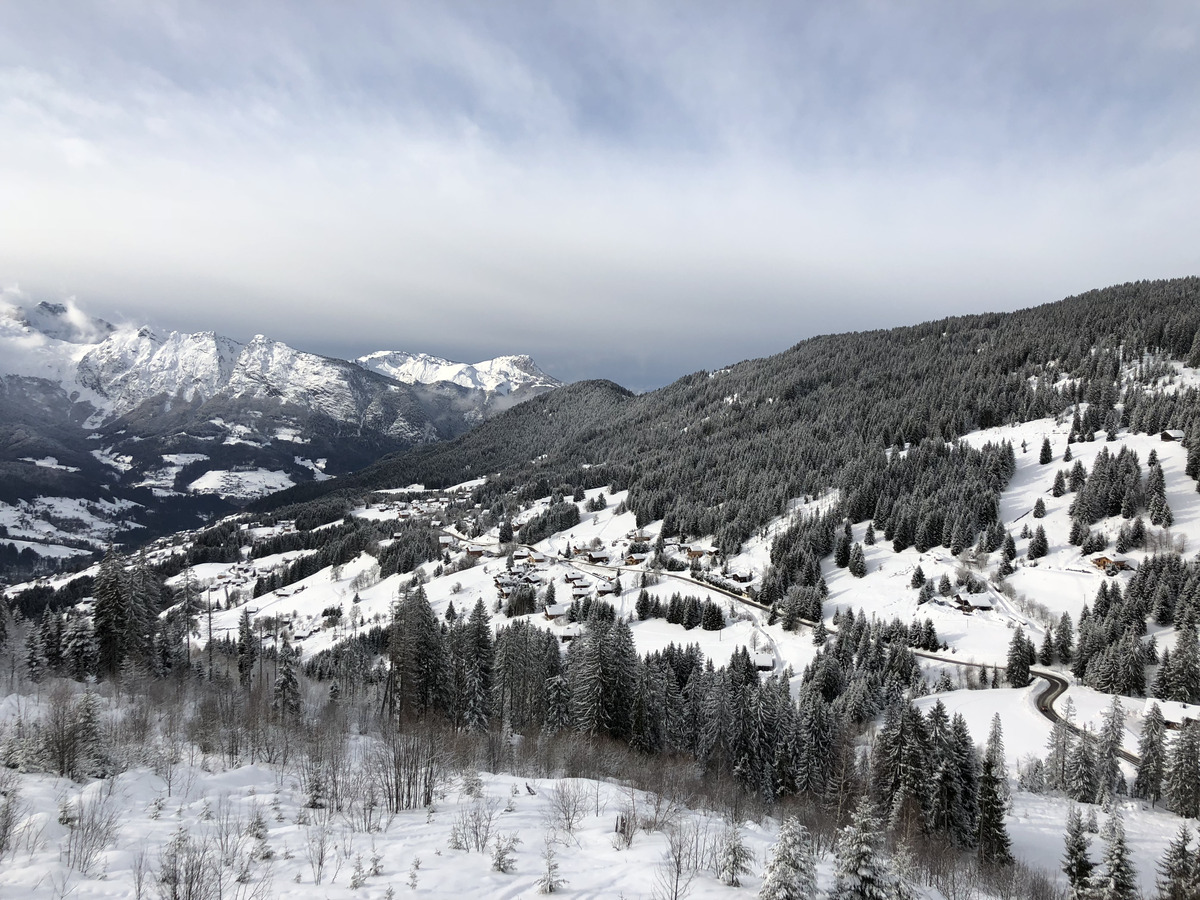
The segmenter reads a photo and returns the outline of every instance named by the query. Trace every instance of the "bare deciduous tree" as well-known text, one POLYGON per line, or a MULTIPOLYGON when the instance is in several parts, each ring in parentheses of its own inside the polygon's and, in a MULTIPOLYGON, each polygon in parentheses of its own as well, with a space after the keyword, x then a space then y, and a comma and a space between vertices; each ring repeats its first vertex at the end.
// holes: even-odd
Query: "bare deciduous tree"
POLYGON ((557 782, 549 793, 545 817, 549 828, 560 830, 572 835, 585 815, 587 806, 587 794, 585 788, 576 780, 563 779, 557 782))

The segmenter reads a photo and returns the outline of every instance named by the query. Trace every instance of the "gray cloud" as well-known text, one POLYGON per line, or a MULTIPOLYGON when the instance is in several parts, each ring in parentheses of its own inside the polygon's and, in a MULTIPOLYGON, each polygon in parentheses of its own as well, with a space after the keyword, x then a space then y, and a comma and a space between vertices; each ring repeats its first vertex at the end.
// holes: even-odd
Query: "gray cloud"
POLYGON ((898 324, 952 313, 1023 306, 1117 281, 1197 272, 1198 12, 1187 6, 860 3, 848 4, 172 4, 10 4, 0 8, 0 279, 46 296, 76 295, 90 311, 242 336, 261 332, 337 356, 396 346, 470 360, 506 352, 529 352, 560 378, 611 377, 636 389, 781 348, 814 333, 898 324))

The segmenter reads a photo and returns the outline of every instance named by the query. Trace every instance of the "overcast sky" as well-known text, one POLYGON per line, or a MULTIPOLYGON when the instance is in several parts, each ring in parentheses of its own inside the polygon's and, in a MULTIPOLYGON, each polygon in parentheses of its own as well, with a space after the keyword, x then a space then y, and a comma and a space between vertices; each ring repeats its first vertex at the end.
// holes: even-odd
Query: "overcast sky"
POLYGON ((212 329, 243 340, 259 332, 316 352, 349 357, 380 348, 425 351, 464 361, 524 351, 563 380, 606 376, 637 390, 658 386, 683 374, 781 350, 812 334, 911 323, 948 314, 1029 306, 1114 282, 1200 273, 1200 7, 1196 3, 994 2, 669 3, 111 2, 0 3, 0 281, 41 300, 73 296, 93 314, 187 330, 212 329))

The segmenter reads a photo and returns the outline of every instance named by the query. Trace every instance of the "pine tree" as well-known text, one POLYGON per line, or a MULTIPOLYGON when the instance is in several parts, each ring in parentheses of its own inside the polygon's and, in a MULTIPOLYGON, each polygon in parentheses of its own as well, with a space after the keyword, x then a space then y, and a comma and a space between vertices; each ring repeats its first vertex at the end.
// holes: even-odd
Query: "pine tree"
POLYGON ((1032 512, 1033 518, 1040 519, 1045 517, 1046 513, 1046 509, 1044 501, 1041 497, 1038 497, 1034 505, 1032 512))
POLYGON ((1102 862, 1104 871, 1095 881, 1097 900, 1134 900, 1138 895, 1135 871, 1130 860, 1123 823, 1118 809, 1114 807, 1110 813, 1102 833, 1106 846, 1102 862))
POLYGON ((274 686, 273 707, 283 721, 294 722, 300 717, 301 701, 298 682, 294 666, 292 650, 284 646, 280 652, 279 670, 274 686))
POLYGON ((985 865, 1002 866, 1012 864, 1011 844, 1004 821, 1005 804, 1000 792, 1000 783, 991 761, 985 758, 980 778, 979 789, 979 813, 977 837, 978 859, 985 865))
POLYGON ((96 672, 96 645, 91 623, 85 616, 72 610, 68 616, 62 635, 62 662, 63 674, 77 681, 84 681, 96 672))
POLYGON ((1053 725, 1047 743, 1047 755, 1045 764, 1046 784, 1049 790, 1067 791, 1069 763, 1073 748, 1073 735, 1072 726, 1074 715, 1074 703, 1068 696, 1062 716, 1053 725))
POLYGON ((867 572, 867 566, 863 549, 861 544, 855 543, 851 549, 848 564, 849 571, 855 578, 861 578, 865 576, 867 572))
POLYGON ((145 549, 139 551, 137 560, 127 580, 128 599, 126 604, 127 620, 125 626, 125 656, 144 668, 149 666, 153 650, 153 638, 157 622, 157 617, 163 600, 165 589, 160 577, 152 568, 145 549))
POLYGON ((758 895, 759 900, 806 900, 817 895, 816 863, 813 843, 805 827, 793 816, 784 820, 776 843, 772 848, 762 877, 763 882, 758 895))
POLYGON ((128 601, 122 560, 110 546, 103 559, 93 587, 95 602, 93 609, 93 628, 96 642, 97 670, 102 677, 111 678, 119 672, 125 657, 128 619, 128 601))
POLYGON ((1068 815, 1064 843, 1063 871, 1067 878, 1071 900, 1090 900, 1094 865, 1089 856, 1089 839, 1085 833, 1081 815, 1077 807, 1071 806, 1068 815))
POLYGON ((1066 789, 1069 796, 1077 802, 1092 803, 1096 801, 1099 789, 1099 781, 1095 756, 1094 739, 1090 734, 1082 734, 1076 744, 1068 760, 1066 789))
POLYGON ((1194 721, 1187 721, 1179 731, 1169 750, 1165 769, 1163 792, 1168 809, 1185 818, 1195 818, 1200 816, 1200 779, 1195 775, 1200 769, 1200 726, 1194 721))
POLYGON ((1140 737, 1138 754, 1141 760, 1133 790, 1134 796, 1150 801, 1154 806, 1161 797, 1165 764, 1165 719, 1158 704, 1154 703, 1145 715, 1142 733, 1140 737))
POLYGON ((1037 559, 1046 556, 1048 552, 1048 541, 1043 526, 1039 524, 1034 531, 1029 544, 1027 552, 1028 559, 1037 559))
POLYGON ((570 705, 571 718, 577 731, 583 734, 599 733, 606 728, 604 696, 604 649, 602 637, 598 630, 589 625, 587 633, 575 641, 582 642, 580 647, 572 648, 576 653, 570 667, 571 700, 570 705))
POLYGON ((1070 662, 1073 654, 1074 634, 1074 628, 1069 614, 1065 611, 1061 616, 1058 624, 1055 629, 1056 655, 1064 664, 1070 662))
POLYGON ((1158 892, 1158 900, 1195 900, 1196 861, 1190 849, 1191 833, 1186 825, 1181 825, 1177 834, 1170 844, 1158 866, 1156 884, 1158 892))
POLYGON ((1124 733, 1124 709, 1118 696, 1114 695, 1105 713, 1098 741, 1098 777, 1101 797, 1105 797, 1115 792, 1122 778, 1118 758, 1122 745, 1124 733))
POLYGON ((835 545, 834 559, 835 565, 839 568, 846 568, 849 564, 851 549, 851 543, 848 537, 844 535, 839 535, 835 545))
POLYGON ((918 589, 924 586, 925 582, 925 575, 921 566, 917 565, 912 574, 910 581, 910 587, 914 589, 918 589))
POLYGON ((880 830, 869 799, 863 798, 859 802, 852 816, 851 823, 841 830, 835 849, 835 883, 828 900, 890 900, 894 880, 879 855, 880 830))
POLYGON ((543 725, 543 732, 549 735, 554 735, 570 727, 571 721, 571 689, 566 679, 559 674, 546 679, 546 715, 543 725))
MULTIPOLYGON (((43 649, 41 629, 31 626, 28 631, 25 643, 25 662, 26 672, 31 682, 38 685, 45 677, 47 665, 43 649)), ((47 610, 42 614, 48 618, 52 613, 47 610)))
POLYGON ((253 671, 260 649, 248 608, 243 608, 239 621, 237 652, 237 665, 240 685, 246 690, 250 687, 253 671))
POLYGON ((1056 498, 1064 495, 1067 491, 1067 483, 1063 471, 1059 470, 1056 474, 1051 490, 1051 495, 1056 498))
POLYGON ((1049 438, 1045 437, 1042 444, 1039 456, 1039 464, 1044 465, 1049 464, 1053 458, 1053 454, 1051 444, 1049 438))
POLYGON ((1045 631, 1043 641, 1038 654, 1038 663, 1043 666, 1052 666, 1056 661, 1056 657, 1054 635, 1053 628, 1047 627, 1045 631))
POLYGON ((1030 672, 1029 651, 1023 629, 1018 628, 1011 639, 1007 662, 1007 678, 1010 685, 1015 688, 1022 688, 1028 686, 1032 680, 1030 672))
POLYGON ((990 763, 997 782, 997 788, 1006 810, 1011 802, 1011 796, 1009 784, 1009 772, 1003 738, 1002 722, 999 713, 995 713, 991 720, 988 737, 985 746, 984 757, 985 761, 990 763))
POLYGON ((955 745, 956 737, 944 704, 940 698, 930 710, 926 720, 926 728, 929 740, 931 764, 929 791, 931 798, 929 821, 933 830, 943 833, 957 846, 971 846, 974 842, 972 824, 967 819, 963 774, 955 745))
POLYGON ((754 856, 743 840, 740 829, 735 823, 729 823, 723 833, 719 857, 717 861, 718 877, 723 884, 732 887, 741 887, 741 875, 750 874, 754 856))

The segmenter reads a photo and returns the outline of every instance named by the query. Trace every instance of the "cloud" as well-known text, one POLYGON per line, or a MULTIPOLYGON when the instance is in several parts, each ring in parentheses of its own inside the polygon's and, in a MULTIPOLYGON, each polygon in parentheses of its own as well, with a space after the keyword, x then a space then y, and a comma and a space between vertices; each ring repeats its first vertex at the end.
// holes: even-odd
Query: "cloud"
POLYGON ((897 324, 949 313, 1029 305, 1116 281, 1196 272, 1194 177, 1198 155, 1196 13, 1187 9, 1058 4, 1052 7, 864 2, 852 4, 668 4, 474 5, 312 4, 10 5, 0 12, 0 196, 0 279, 172 327, 269 334, 312 350, 349 356, 388 346, 471 360, 523 350, 562 378, 606 376, 638 388, 662 383, 682 373, 780 349, 812 333, 897 324))

